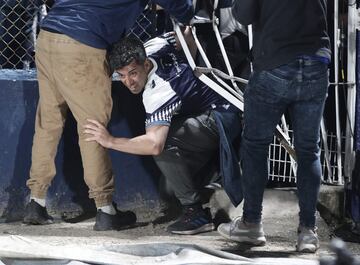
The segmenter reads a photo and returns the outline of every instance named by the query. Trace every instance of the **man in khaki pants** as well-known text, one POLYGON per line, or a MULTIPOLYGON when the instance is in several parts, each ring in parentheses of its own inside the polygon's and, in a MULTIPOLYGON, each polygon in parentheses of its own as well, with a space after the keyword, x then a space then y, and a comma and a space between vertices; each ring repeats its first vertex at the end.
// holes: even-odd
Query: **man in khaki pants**
MULTIPOLYGON (((31 191, 30 200, 26 208, 24 223, 31 224, 47 224, 53 222, 53 218, 47 214, 45 197, 55 173, 55 167, 54 160, 66 117, 69 108, 77 121, 80 148, 84 170, 84 178, 89 190, 89 197, 94 199, 98 210, 94 230, 104 230, 119 229, 136 222, 136 215, 131 212, 122 212, 116 209, 111 201, 114 190, 114 182, 110 158, 106 149, 94 142, 90 143, 84 141, 83 127, 87 118, 95 118, 102 124, 106 126, 109 121, 112 107, 111 90, 111 81, 106 58, 106 50, 115 42, 121 38, 134 23, 145 7, 147 1, 103 0, 57 0, 44 20, 38 38, 36 50, 36 62, 40 95, 36 117, 35 130, 32 152, 32 164, 27 185, 31 191)), ((180 22, 187 23, 193 16, 192 4, 190 0, 174 1, 159 0, 155 2, 162 6, 175 16, 180 22)))

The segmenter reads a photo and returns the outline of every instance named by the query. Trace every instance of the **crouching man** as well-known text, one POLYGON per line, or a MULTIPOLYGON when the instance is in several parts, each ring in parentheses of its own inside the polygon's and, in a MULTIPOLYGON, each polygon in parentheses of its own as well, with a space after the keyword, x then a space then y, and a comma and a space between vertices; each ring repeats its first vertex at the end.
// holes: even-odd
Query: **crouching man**
POLYGON ((183 213, 180 218, 168 227, 169 232, 179 234, 193 234, 214 230, 214 224, 209 211, 204 210, 200 201, 199 191, 204 186, 198 185, 204 179, 203 172, 213 164, 214 157, 218 156, 219 166, 223 185, 233 203, 237 205, 243 197, 238 190, 240 183, 240 172, 237 154, 233 146, 234 140, 240 136, 241 126, 240 117, 235 107, 229 103, 197 78, 182 53, 178 48, 174 34, 168 33, 162 36, 152 39, 143 45, 138 39, 125 38, 113 46, 109 54, 110 65, 124 85, 134 94, 142 94, 143 102, 146 113, 146 134, 129 139, 113 137, 101 123, 95 120, 89 119, 84 132, 90 135, 86 141, 95 141, 105 147, 123 152, 140 155, 153 155, 156 162, 183 208, 183 213))

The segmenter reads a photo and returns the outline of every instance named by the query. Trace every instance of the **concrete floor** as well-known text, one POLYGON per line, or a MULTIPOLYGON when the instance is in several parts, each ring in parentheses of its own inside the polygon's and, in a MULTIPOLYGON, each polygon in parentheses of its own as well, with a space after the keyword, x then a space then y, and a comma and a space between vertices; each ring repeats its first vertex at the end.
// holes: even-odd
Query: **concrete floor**
MULTIPOLYGON (((67 223, 62 221, 60 217, 56 218, 55 224, 44 226, 30 226, 24 225, 19 222, 0 224, 0 241, 8 240, 10 236, 15 235, 25 237, 40 242, 52 245, 74 245, 86 247, 106 246, 108 248, 112 246, 123 246, 148 244, 154 248, 158 244, 195 244, 203 247, 235 254, 250 258, 263 258, 267 257, 278 258, 297 258, 309 260, 317 260, 322 256, 332 254, 329 248, 332 233, 322 218, 318 217, 318 232, 321 242, 321 246, 318 252, 314 254, 300 254, 295 252, 296 234, 298 209, 296 196, 293 190, 285 190, 269 189, 265 191, 263 218, 264 229, 267 236, 267 244, 262 247, 251 247, 230 242, 222 238, 216 231, 192 236, 181 236, 168 234, 165 230, 169 222, 154 224, 154 213, 150 213, 143 209, 136 211, 138 215, 138 226, 129 230, 98 232, 93 231, 94 218, 77 223, 67 223)), ((212 197, 210 202, 212 213, 222 208, 229 213, 230 217, 234 217, 241 213, 241 205, 237 208, 232 207, 226 198, 223 191, 217 191, 212 197)), ((360 244, 346 243, 351 253, 360 255, 360 244)))

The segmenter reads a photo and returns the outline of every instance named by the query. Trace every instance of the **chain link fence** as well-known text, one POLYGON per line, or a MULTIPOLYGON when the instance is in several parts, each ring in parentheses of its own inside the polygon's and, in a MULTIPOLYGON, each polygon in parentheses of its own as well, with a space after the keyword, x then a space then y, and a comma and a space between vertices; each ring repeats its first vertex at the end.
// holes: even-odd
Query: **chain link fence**
MULTIPOLYGON (((0 69, 27 69, 35 67, 34 60, 36 41, 36 37, 39 31, 39 26, 42 20, 46 15, 54 1, 40 0, 0 0, 0 69)), ((147 8, 137 20, 133 28, 129 31, 129 35, 135 36, 144 41, 154 36, 156 32, 156 12, 151 8, 147 8)))
POLYGON ((15 69, 28 68, 33 63, 34 51, 34 46, 39 23, 45 14, 48 8, 46 4, 47 1, 30 0, 26 1, 12 0, 2 1, 0 3, 0 69, 15 69))

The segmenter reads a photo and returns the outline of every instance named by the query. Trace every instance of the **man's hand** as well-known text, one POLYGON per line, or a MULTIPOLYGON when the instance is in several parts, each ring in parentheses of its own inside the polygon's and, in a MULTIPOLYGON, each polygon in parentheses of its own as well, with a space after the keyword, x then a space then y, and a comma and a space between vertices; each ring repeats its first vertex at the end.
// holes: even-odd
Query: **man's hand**
POLYGON ((84 129, 84 133, 92 135, 84 140, 87 141, 95 141, 101 145, 106 148, 111 148, 111 144, 113 139, 113 136, 109 134, 108 130, 102 124, 95 120, 90 119, 86 119, 89 123, 84 126, 85 130, 84 129))

